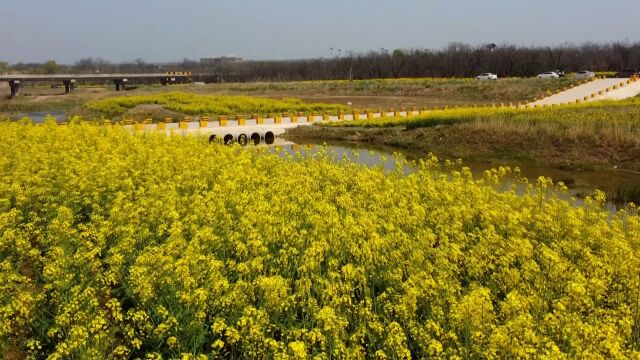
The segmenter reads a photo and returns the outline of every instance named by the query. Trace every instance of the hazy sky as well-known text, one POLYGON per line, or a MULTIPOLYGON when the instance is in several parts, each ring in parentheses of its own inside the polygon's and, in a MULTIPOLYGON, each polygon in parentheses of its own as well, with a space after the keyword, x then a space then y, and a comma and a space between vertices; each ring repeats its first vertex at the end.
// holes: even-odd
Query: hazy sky
POLYGON ((115 62, 139 58, 161 62, 232 54, 251 59, 288 59, 330 55, 330 48, 356 51, 383 48, 441 48, 454 40, 474 44, 491 42, 502 43, 550 45, 571 42, 629 40, 640 41, 639 0, 333 0, 30 0, 0 0, 0 60, 11 62, 40 62, 50 58, 62 63, 72 63, 81 57, 103 57, 115 62))

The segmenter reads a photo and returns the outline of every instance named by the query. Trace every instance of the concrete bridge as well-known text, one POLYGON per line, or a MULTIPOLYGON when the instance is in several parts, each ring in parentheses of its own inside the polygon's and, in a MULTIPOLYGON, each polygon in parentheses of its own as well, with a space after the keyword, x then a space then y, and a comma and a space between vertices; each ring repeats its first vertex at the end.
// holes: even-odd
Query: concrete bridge
POLYGON ((124 90, 128 83, 143 80, 156 82, 165 85, 180 83, 191 83, 192 74, 188 72, 170 72, 166 73, 123 74, 67 74, 45 75, 0 75, 0 82, 8 82, 11 90, 11 96, 14 97, 19 94, 21 84, 28 82, 60 82, 64 84, 65 88, 65 93, 69 93, 73 91, 78 81, 95 81, 103 82, 112 81, 116 87, 116 91, 124 90))

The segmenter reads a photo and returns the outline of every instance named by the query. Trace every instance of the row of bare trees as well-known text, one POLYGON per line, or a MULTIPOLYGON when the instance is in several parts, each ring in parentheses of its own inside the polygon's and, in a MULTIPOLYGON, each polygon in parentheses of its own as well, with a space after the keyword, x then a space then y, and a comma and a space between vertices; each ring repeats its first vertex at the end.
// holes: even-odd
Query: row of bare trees
MULTIPOLYGON (((355 79, 417 77, 467 77, 490 71, 501 76, 525 77, 552 70, 576 71, 585 69, 595 71, 616 71, 627 68, 640 68, 640 42, 614 42, 606 43, 567 44, 559 46, 519 46, 507 44, 499 45, 493 44, 473 46, 461 43, 452 43, 446 48, 434 50, 426 49, 413 49, 389 51, 384 49, 362 53, 342 53, 339 57, 296 60, 262 61, 246 61, 238 63, 205 64, 188 59, 172 64, 154 64, 141 59, 123 63, 114 63, 102 58, 84 58, 71 65, 57 65, 55 71, 75 73, 130 73, 180 71, 190 71, 194 73, 194 81, 219 82, 277 81, 300 80, 355 79)), ((5 71, 32 72, 50 72, 50 64, 17 64, 5 67, 5 71)))
POLYGON ((302 60, 278 61, 253 61, 234 64, 211 66, 192 64, 190 71, 201 74, 212 74, 221 79, 228 79, 232 81, 269 81, 292 80, 391 78, 414 77, 470 77, 486 72, 492 72, 501 76, 520 77, 533 76, 543 72, 557 69, 569 72, 582 70, 603 71, 617 71, 628 68, 640 68, 640 42, 633 43, 623 42, 622 43, 569 45, 550 47, 529 47, 510 45, 488 45, 472 46, 460 43, 452 43, 446 48, 438 50, 418 49, 388 51, 383 49, 366 53, 354 53, 339 57, 302 60))

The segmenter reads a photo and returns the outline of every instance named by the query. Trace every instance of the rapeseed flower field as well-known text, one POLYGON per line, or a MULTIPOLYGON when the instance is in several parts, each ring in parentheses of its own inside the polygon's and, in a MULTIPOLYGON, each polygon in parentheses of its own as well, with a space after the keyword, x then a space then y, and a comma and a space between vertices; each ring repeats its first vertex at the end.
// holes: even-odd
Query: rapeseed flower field
POLYGON ((553 359, 585 358, 606 359, 640 358, 640 217, 634 205, 613 215, 603 209, 604 195, 598 192, 579 206, 555 194, 563 187, 541 177, 535 185, 519 178, 517 169, 499 168, 475 179, 463 165, 448 163, 444 172, 435 157, 422 160, 414 173, 368 168, 348 162, 336 163, 322 151, 314 155, 282 157, 260 148, 226 147, 199 137, 135 134, 121 129, 87 125, 56 126, 50 122, 42 126, 0 123, 0 352, 5 358, 94 359, 173 358, 192 359, 239 358, 286 359, 532 358, 553 359))
POLYGON ((299 99, 293 98, 275 99, 241 96, 223 96, 201 95, 186 93, 173 92, 149 95, 112 97, 90 102, 85 105, 88 110, 95 111, 107 117, 119 116, 139 105, 148 104, 160 105, 165 109, 184 114, 197 115, 222 115, 226 116, 260 114, 291 112, 336 112, 345 108, 345 106, 339 105, 305 103, 299 99))

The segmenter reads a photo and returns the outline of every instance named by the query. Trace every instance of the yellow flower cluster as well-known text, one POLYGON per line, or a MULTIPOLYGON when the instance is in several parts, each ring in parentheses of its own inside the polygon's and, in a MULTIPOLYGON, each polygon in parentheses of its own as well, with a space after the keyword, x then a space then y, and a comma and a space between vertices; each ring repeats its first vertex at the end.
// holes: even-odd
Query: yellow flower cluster
POLYGON ((0 354, 7 357, 65 359, 69 358, 156 359, 270 358, 279 359, 539 358, 546 359, 590 358, 603 359, 640 358, 640 216, 633 206, 613 215, 602 209, 603 197, 600 192, 580 206, 557 197, 558 187, 543 178, 536 184, 526 184, 513 169, 501 168, 475 180, 468 169, 452 164, 443 172, 434 157, 422 160, 412 174, 344 163, 336 164, 322 150, 315 155, 283 156, 259 148, 243 149, 208 143, 207 138, 135 134, 123 130, 87 125, 35 126, 0 123, 0 354))

